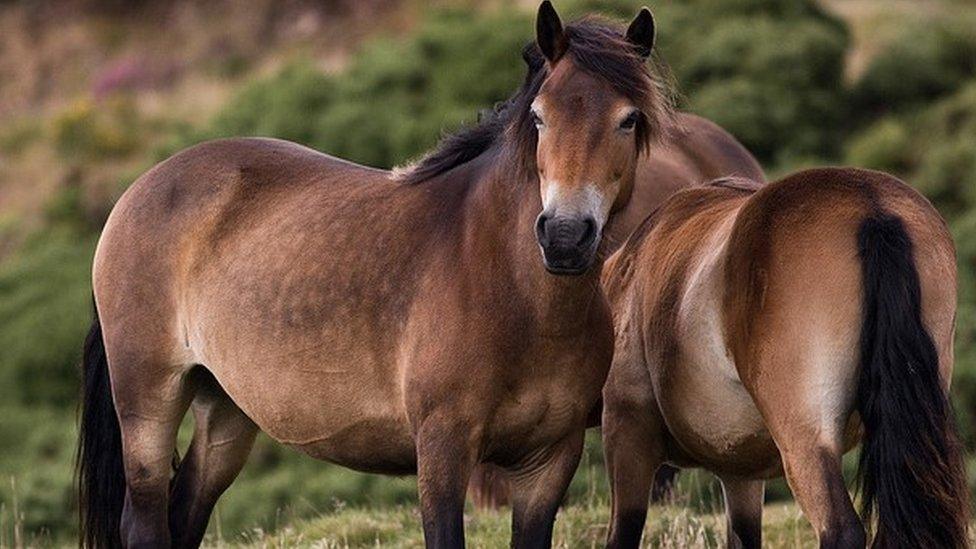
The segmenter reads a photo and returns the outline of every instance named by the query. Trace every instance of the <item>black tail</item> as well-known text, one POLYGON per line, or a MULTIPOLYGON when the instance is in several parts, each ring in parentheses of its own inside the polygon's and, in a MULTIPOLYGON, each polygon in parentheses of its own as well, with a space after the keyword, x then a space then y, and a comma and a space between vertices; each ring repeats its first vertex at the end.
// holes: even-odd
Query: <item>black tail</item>
POLYGON ((97 310, 91 328, 85 342, 82 369, 83 388, 77 465, 80 518, 80 542, 83 547, 100 548, 113 548, 122 546, 119 527, 125 492, 125 482, 123 470, 121 434, 111 391, 108 368, 100 323, 97 310))
POLYGON ((938 352, 921 319, 920 283, 914 260, 912 243, 900 218, 878 212, 864 221, 859 228, 858 243, 863 272, 864 314, 861 336, 861 369, 857 393, 858 409, 865 431, 859 465, 859 478, 864 518, 870 524, 876 515, 875 547, 901 547, 954 548, 967 546, 968 499, 961 447, 949 401, 940 377, 938 352))

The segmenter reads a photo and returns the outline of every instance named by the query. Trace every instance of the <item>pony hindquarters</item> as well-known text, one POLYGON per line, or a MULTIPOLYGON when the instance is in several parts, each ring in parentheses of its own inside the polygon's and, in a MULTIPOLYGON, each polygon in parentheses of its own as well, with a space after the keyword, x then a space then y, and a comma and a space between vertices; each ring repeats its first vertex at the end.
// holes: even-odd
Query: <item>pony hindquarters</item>
POLYGON ((757 193, 740 212, 727 264, 726 333, 744 384, 752 394, 779 449, 786 476, 800 506, 817 531, 822 547, 863 546, 867 536, 848 494, 841 472, 841 455, 858 441, 859 419, 863 425, 861 471, 866 520, 877 511, 876 547, 964 547, 967 503, 959 449, 945 390, 951 367, 952 321, 955 307, 954 258, 951 241, 939 216, 915 191, 887 175, 859 170, 825 169, 797 173, 757 193))

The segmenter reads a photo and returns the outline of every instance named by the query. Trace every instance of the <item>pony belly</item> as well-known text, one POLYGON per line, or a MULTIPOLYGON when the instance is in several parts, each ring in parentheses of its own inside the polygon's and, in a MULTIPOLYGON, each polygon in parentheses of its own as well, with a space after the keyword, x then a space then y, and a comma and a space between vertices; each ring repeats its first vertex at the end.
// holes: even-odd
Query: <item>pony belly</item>
POLYGON ((666 371, 658 375, 658 392, 664 418, 681 453, 711 470, 747 477, 775 475, 781 467, 777 448, 753 399, 742 383, 725 341, 722 317, 725 248, 736 217, 730 215, 711 238, 707 251, 691 269, 680 308, 676 330, 679 335, 679 352, 675 361, 664 364, 666 371))
POLYGON ((414 441, 401 398, 395 386, 371 375, 364 375, 365 367, 356 372, 316 360, 324 365, 302 367, 302 363, 278 362, 264 368, 265 375, 240 375, 240 372, 259 371, 260 365, 239 366, 234 371, 239 375, 229 375, 226 363, 211 368, 229 395, 260 429, 277 442, 298 449, 314 458, 335 463, 361 471, 391 474, 409 474, 415 470, 416 462, 414 441))
POLYGON ((410 435, 409 426, 402 422, 390 420, 371 419, 360 421, 328 436, 301 442, 284 442, 314 458, 338 464, 362 472, 396 475, 414 474, 416 470, 416 453, 414 441, 410 435))
MULTIPOLYGON (((273 410, 274 415, 258 415, 254 420, 266 433, 278 442, 298 449, 314 458, 339 464, 359 471, 389 474, 410 474, 416 470, 416 455, 414 442, 405 412, 386 403, 397 401, 392 398, 357 398, 352 394, 323 391, 313 398, 307 398, 303 403, 273 410)), ((298 399, 285 399, 282 401, 296 403, 298 399)))
POLYGON ((667 397, 661 401, 662 411, 674 444, 669 449, 668 459, 685 466, 701 466, 718 473, 725 473, 750 478, 764 478, 779 475, 781 468, 778 450, 751 397, 740 384, 710 377, 685 379, 662 391, 667 397))

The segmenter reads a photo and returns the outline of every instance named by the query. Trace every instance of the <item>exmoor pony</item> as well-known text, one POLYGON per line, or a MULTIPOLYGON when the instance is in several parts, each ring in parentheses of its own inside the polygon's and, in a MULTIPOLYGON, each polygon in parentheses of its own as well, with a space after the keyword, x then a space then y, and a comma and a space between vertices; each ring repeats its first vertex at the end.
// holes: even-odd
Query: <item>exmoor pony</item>
MULTIPOLYGON (((760 182, 765 181, 765 176, 758 162, 747 149, 730 134, 712 122, 689 113, 675 112, 672 118, 672 126, 666 133, 665 138, 652 143, 647 153, 639 157, 631 198, 625 207, 611 217, 604 231, 602 246, 610 253, 618 248, 641 222, 675 192, 691 187, 698 186, 720 177, 737 176, 760 182)), ((480 508, 497 508, 508 503, 510 484, 502 470, 489 464, 479 465, 473 472, 468 491, 475 505, 480 508)), ((652 492, 652 501, 662 500, 668 494, 676 473, 676 469, 664 464, 658 472, 652 492)), ((601 417, 598 409, 591 416, 590 426, 597 426, 601 417)))
POLYGON ((84 545, 159 547, 199 545, 215 502, 241 470, 258 430, 313 456, 362 471, 417 475, 424 534, 429 547, 463 547, 463 505, 469 475, 478 462, 492 463, 510 471, 513 482, 513 547, 548 547, 555 514, 580 457, 586 421, 599 400, 613 351, 611 315, 599 284, 604 254, 601 236, 611 215, 630 200, 638 157, 672 123, 667 92, 646 60, 654 41, 654 21, 643 9, 626 30, 593 17, 564 26, 548 1, 539 7, 536 41, 526 59, 537 64, 508 104, 476 126, 450 137, 417 164, 399 173, 367 168, 290 143, 267 139, 230 139, 194 146, 153 167, 130 187, 110 214, 94 256, 93 283, 96 317, 86 343, 79 471, 84 545), (190 407, 196 420, 190 448, 172 473, 177 427, 190 407))
MULTIPOLYGON (((756 158, 729 133, 709 120, 684 112, 675 112, 671 118, 671 125, 664 133, 663 138, 652 142, 647 152, 638 158, 633 189, 628 203, 611 217, 604 231, 602 245, 608 254, 616 250, 642 221, 675 192, 727 176, 737 176, 760 182, 765 180, 765 176, 756 158)), ((469 491, 475 506, 482 508, 497 508, 508 503, 510 487, 504 471, 489 464, 480 465, 473 471, 469 491)), ((670 489, 676 470, 665 464, 659 469, 652 494, 652 500, 663 499, 670 489)), ((597 409, 591 417, 591 427, 599 423, 600 413, 597 409)), ((542 66, 541 62, 529 65, 542 66)), ((500 108, 508 108, 507 102, 500 108)))
POLYGON ((865 170, 833 168, 803 171, 764 186, 742 178, 725 178, 704 186, 679 192, 648 218, 606 263, 603 280, 614 318, 616 341, 612 366, 604 389, 603 436, 613 497, 609 547, 637 547, 645 519, 649 490, 655 470, 663 462, 708 469, 720 477, 725 493, 729 546, 760 547, 764 479, 785 474, 794 496, 819 536, 821 547, 865 547, 866 531, 850 500, 841 472, 841 456, 860 441, 859 485, 863 519, 872 526, 875 547, 963 547, 967 546, 968 499, 961 449, 948 399, 956 302, 955 249, 943 219, 919 193, 889 175, 865 170))

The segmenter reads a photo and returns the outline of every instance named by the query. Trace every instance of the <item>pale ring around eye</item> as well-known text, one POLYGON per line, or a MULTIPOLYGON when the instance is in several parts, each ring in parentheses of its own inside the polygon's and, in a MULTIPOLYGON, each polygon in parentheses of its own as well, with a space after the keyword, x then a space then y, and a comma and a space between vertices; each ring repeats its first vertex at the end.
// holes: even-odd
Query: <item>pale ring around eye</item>
POLYGON ((640 116, 640 112, 635 110, 630 113, 620 124, 620 129, 625 131, 629 131, 635 128, 640 116))

